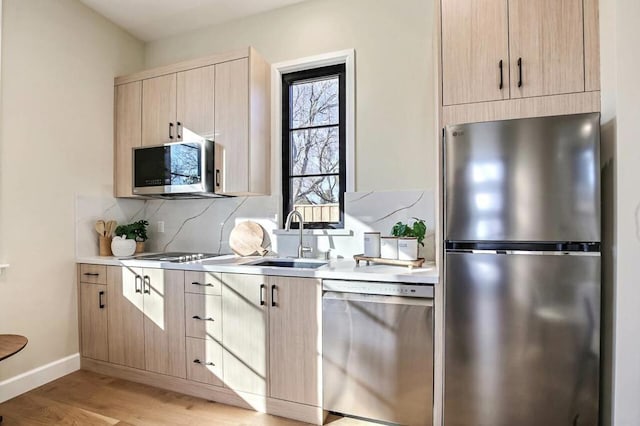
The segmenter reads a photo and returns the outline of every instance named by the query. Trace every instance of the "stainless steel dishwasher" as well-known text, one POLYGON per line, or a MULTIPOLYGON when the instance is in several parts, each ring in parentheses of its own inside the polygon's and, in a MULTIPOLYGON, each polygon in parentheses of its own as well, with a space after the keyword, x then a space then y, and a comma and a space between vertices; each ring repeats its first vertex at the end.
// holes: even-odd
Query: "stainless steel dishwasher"
POLYGON ((323 408, 331 412, 352 416, 405 425, 432 425, 433 389, 433 286, 376 282, 323 280, 323 408))

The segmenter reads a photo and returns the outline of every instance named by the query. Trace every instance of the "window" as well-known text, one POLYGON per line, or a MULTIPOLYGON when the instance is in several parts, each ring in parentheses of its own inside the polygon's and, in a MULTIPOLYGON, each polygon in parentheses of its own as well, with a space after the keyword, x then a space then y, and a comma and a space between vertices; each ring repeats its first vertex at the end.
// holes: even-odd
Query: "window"
POLYGON ((344 228, 344 196, 346 181, 346 115, 345 64, 331 66, 284 74, 282 78, 282 132, 282 157, 283 213, 296 210, 301 213, 307 228, 344 228))

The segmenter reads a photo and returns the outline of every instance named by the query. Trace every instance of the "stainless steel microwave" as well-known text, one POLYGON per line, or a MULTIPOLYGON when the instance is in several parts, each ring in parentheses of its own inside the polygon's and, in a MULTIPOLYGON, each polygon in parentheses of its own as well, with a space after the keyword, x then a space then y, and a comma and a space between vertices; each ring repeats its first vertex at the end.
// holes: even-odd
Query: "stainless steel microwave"
POLYGON ((163 198, 199 198, 217 196, 223 190, 222 153, 221 147, 210 140, 202 138, 151 146, 138 147, 133 149, 133 194, 163 198))

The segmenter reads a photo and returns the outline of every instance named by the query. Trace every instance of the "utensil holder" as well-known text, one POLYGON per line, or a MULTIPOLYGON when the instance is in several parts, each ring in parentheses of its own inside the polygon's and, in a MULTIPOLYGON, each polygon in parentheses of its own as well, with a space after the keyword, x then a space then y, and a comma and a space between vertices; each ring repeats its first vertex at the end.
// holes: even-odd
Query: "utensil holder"
POLYGON ((99 256, 112 256, 113 254, 111 248, 111 246, 112 238, 110 237, 103 236, 99 236, 99 256))
POLYGON ((144 252, 145 248, 145 242, 143 241, 141 242, 137 241, 136 243, 136 247, 135 254, 139 254, 144 252))

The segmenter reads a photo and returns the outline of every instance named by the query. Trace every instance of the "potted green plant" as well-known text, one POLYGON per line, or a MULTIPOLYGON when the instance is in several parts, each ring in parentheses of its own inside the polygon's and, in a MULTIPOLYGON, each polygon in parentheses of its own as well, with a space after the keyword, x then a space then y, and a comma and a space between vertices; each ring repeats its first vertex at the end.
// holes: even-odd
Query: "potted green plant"
POLYGON ((413 217, 413 224, 406 224, 400 221, 394 225, 391 232, 393 236, 399 238, 398 243, 398 258, 402 260, 416 260, 418 257, 418 245, 424 247, 424 241, 426 233, 426 225, 424 220, 419 218, 413 217))
POLYGON ((115 235, 125 239, 134 240, 136 244, 135 253, 140 253, 144 251, 144 243, 148 238, 147 231, 147 227, 149 224, 149 222, 145 220, 138 220, 138 221, 125 225, 121 225, 117 227, 115 231, 115 235))

